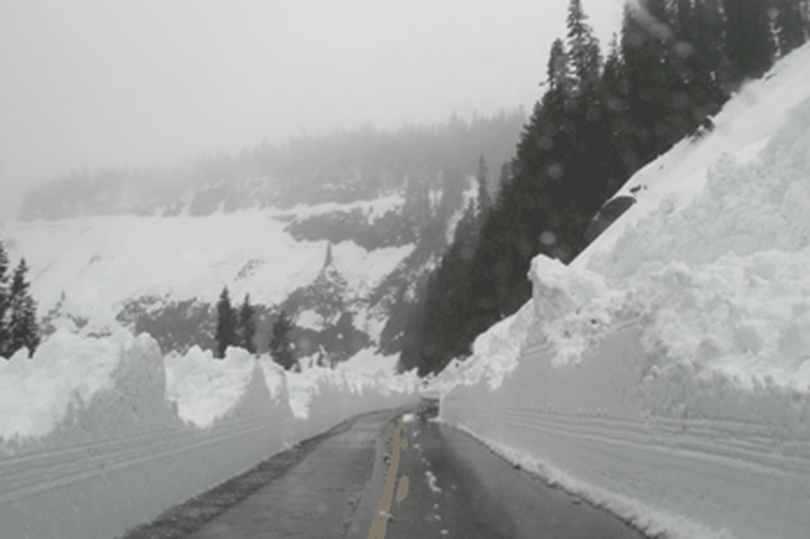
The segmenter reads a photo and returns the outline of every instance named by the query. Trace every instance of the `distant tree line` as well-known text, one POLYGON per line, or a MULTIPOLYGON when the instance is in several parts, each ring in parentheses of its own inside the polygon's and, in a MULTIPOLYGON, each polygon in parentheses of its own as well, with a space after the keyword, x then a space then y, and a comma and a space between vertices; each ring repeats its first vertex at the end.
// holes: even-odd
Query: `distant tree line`
MULTIPOLYGON (((216 349, 216 358, 224 359, 228 347, 241 347, 252 354, 256 354, 256 345, 254 341, 256 333, 256 327, 254 309, 250 302, 249 294, 246 294, 241 306, 237 309, 231 305, 228 289, 224 286, 217 304, 216 349)), ((294 348, 290 335, 293 324, 289 316, 282 310, 273 325, 269 346, 272 359, 286 370, 294 370, 297 366, 294 348)))
MULTIPOLYGON (((429 280, 420 305, 412 311, 403 339, 402 368, 418 367, 421 374, 440 370, 454 357, 467 355, 476 336, 504 317, 510 315, 532 296, 527 274, 531 259, 540 252, 569 263, 589 242, 588 225, 604 202, 637 170, 667 150, 682 137, 712 128, 711 118, 745 79, 760 77, 770 68, 775 58, 805 43, 809 29, 807 0, 641 0, 625 5, 621 37, 615 35, 604 57, 579 0, 569 0, 566 38, 554 40, 550 50, 544 93, 522 133, 513 158, 501 173, 501 190, 493 204, 482 200, 468 211, 456 232, 454 242, 429 280)), ((479 181, 486 182, 486 167, 480 167, 479 181)))
POLYGON ((57 219, 79 215, 103 215, 123 213, 172 216, 186 211, 193 215, 206 215, 221 210, 227 212, 246 208, 334 202, 342 203, 372 199, 414 188, 414 184, 437 178, 444 170, 454 170, 463 176, 474 175, 478 157, 483 154, 490 162, 502 163, 509 159, 526 118, 523 109, 489 116, 474 116, 470 121, 453 114, 446 122, 434 125, 407 125, 395 130, 378 130, 369 125, 323 135, 296 137, 278 146, 265 141, 252 148, 245 147, 236 155, 211 153, 171 168, 105 168, 76 171, 39 184, 26 193, 21 208, 21 219, 57 219))
POLYGON ((30 283, 26 279, 28 268, 24 258, 21 258, 13 274, 9 274, 10 262, 4 246, 0 241, 0 355, 8 359, 25 346, 31 358, 40 343, 40 333, 37 318, 35 301, 29 292, 30 283))

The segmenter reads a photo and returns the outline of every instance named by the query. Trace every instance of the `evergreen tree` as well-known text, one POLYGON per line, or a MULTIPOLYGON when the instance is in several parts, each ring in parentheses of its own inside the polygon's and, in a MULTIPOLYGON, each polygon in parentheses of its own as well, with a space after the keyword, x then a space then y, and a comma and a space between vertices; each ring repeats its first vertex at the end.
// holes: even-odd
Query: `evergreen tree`
POLYGON ((806 23, 801 0, 774 0, 774 6, 776 10, 776 16, 774 22, 775 30, 779 48, 780 55, 784 55, 803 44, 806 39, 806 23))
POLYGON ((240 309, 238 318, 239 324, 239 330, 240 344, 244 349, 253 354, 257 353, 254 341, 256 329, 254 310, 249 301, 249 294, 246 294, 240 309))
POLYGON ((487 163, 484 157, 482 155, 479 159, 479 163, 478 172, 476 177, 478 184, 478 201, 479 215, 484 216, 488 213, 492 203, 489 189, 488 170, 487 163))
POLYGON ((674 90, 679 84, 673 73, 670 51, 672 32, 664 0, 641 0, 636 7, 626 4, 622 30, 621 43, 628 85, 628 119, 632 126, 636 158, 640 162, 647 162, 665 151, 678 138, 669 120, 674 90))
POLYGON ((706 114, 714 114, 727 99, 734 84, 730 70, 730 65, 725 53, 725 29, 726 25, 721 0, 695 0, 693 9, 694 15, 691 19, 694 28, 691 34, 691 39, 694 46, 692 57, 697 66, 694 78, 697 86, 704 89, 709 100, 709 107, 713 110, 707 110, 706 114))
POLYGON ((8 288, 8 281, 9 277, 7 273, 9 266, 9 260, 4 245, 0 241, 0 355, 7 357, 6 351, 6 347, 9 340, 7 315, 10 304, 10 292, 8 288))
POLYGON ((269 345, 271 356, 275 362, 282 366, 286 370, 290 370, 294 368, 296 364, 293 347, 291 342, 289 333, 292 328, 292 321, 283 309, 272 327, 272 333, 269 345))
POLYGON ((28 267, 23 257, 18 265, 13 275, 9 296, 8 307, 9 314, 8 319, 6 349, 6 357, 10 357, 18 350, 24 347, 28 348, 30 358, 40 342, 39 330, 36 317, 36 303, 28 292, 30 285, 26 279, 28 267))
POLYGON ((607 165, 607 172, 608 176, 605 186, 604 198, 612 195, 632 173, 640 167, 635 145, 634 128, 628 118, 628 104, 629 86, 624 62, 615 33, 609 45, 609 51, 605 62, 603 74, 603 104, 609 127, 609 141, 608 145, 609 157, 607 165))
POLYGON ((466 178, 456 170, 447 168, 442 171, 441 177, 442 185, 442 192, 441 201, 437 215, 440 219, 445 220, 463 207, 465 187, 467 183, 466 178))
POLYGON ((560 91, 567 95, 569 91, 570 82, 570 76, 568 70, 568 57, 565 49, 565 45, 563 39, 557 38, 552 45, 547 66, 547 82, 551 91, 560 91))
POLYGON ((432 215, 430 200, 430 187, 426 178, 414 175, 408 177, 405 189, 405 198, 403 210, 403 217, 409 221, 413 230, 417 233, 421 231, 432 215))
POLYGON ((724 8, 727 22, 726 29, 725 51, 729 58, 736 78, 741 79, 761 76, 771 67, 775 48, 771 27, 769 2, 764 0, 724 0, 724 8))
POLYGON ((238 344, 237 333, 237 320, 229 298, 227 287, 223 287, 217 306, 218 317, 215 337, 217 342, 217 358, 224 358, 228 346, 234 346, 238 344))
POLYGON ((598 84, 601 73, 601 55, 598 42, 591 28, 587 23, 587 16, 583 10, 581 0, 570 0, 568 9, 567 28, 569 59, 574 78, 574 93, 588 92, 593 90, 598 84))

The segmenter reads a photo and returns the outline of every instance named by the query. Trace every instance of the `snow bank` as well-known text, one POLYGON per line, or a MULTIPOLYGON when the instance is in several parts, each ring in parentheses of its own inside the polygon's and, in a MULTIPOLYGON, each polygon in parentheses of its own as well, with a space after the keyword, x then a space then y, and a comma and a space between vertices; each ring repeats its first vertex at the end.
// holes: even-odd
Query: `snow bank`
POLYGON ((288 373, 287 378, 290 396, 290 404, 296 418, 303 420, 296 423, 296 438, 305 439, 325 430, 346 418, 359 414, 375 410, 397 407, 416 402, 419 380, 415 373, 389 378, 374 378, 358 372, 333 370, 319 367, 314 367, 299 373, 288 373))
POLYGON ((187 354, 162 357, 157 343, 147 335, 135 338, 123 331, 100 338, 81 337, 62 330, 44 343, 30 361, 23 352, 0 364, 0 525, 3 537, 36 538, 109 538, 235 475, 297 441, 327 429, 354 414, 394 407, 415 401, 416 378, 371 378, 357 373, 316 370, 288 377, 269 357, 256 358, 231 347, 222 361, 194 347, 187 354))
POLYGON ((810 223, 810 86, 810 45, 782 60, 767 79, 751 83, 715 118, 715 131, 698 140, 687 140, 631 178, 624 190, 638 194, 639 201, 569 267, 540 256, 532 264, 533 299, 517 314, 477 339, 474 357, 462 364, 452 364, 430 384, 442 396, 441 419, 473 433, 510 459, 619 514, 652 535, 673 537, 800 538, 810 529, 810 223))
POLYGON ((342 371, 358 372, 377 377, 387 378, 392 377, 396 374, 399 357, 396 355, 387 356, 381 355, 371 348, 364 348, 347 360, 339 363, 336 368, 342 371))

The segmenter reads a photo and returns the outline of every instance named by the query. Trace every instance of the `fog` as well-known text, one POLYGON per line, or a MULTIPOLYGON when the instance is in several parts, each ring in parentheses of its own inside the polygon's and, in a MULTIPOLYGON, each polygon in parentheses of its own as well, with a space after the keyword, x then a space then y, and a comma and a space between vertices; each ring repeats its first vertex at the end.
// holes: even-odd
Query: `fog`
MULTIPOLYGON (((29 183, 85 167, 168 164, 209 151, 235 152, 263 141, 278 143, 291 136, 354 128, 368 121, 377 128, 392 128, 404 123, 438 123, 454 112, 466 117, 533 105, 540 95, 550 41, 563 35, 567 0, 423 0, 391 1, 374 0, 176 1, 41 1, 0 0, 0 218, 13 218, 21 194, 29 183)), ((620 26, 621 0, 592 0, 583 2, 603 46, 620 26)))

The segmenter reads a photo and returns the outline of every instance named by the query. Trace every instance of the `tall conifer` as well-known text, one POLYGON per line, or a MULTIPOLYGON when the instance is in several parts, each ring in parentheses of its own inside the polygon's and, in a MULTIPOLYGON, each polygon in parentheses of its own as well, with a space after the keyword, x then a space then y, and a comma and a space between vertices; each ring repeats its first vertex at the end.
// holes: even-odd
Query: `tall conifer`
POLYGON ((8 276, 9 260, 4 245, 0 241, 0 355, 6 356, 6 347, 9 340, 7 315, 10 304, 10 292, 8 286, 9 274, 8 276))
POLYGON ((256 347, 254 341, 256 329, 254 310, 250 303, 249 294, 246 294, 243 302, 240 308, 238 317, 239 325, 239 335, 240 345, 246 350, 251 353, 256 353, 256 347))
POLYGON ((292 321, 283 309, 272 327, 272 332, 269 346, 271 356, 275 362, 282 366, 286 370, 290 370, 294 368, 296 364, 293 347, 290 338, 289 334, 292 328, 292 321))
POLYGON ((217 311, 218 317, 215 337, 217 342, 217 358, 224 358, 228 346, 233 346, 237 344, 236 322, 234 310, 231 305, 227 287, 224 287, 221 293, 220 298, 217 304, 217 311))
POLYGON ((771 67, 774 56, 775 48, 771 27, 769 10, 770 6, 768 1, 760 0, 724 0, 724 6, 727 24, 726 31, 725 49, 733 67, 735 76, 739 79, 750 77, 759 77, 771 67))
POLYGON ((805 15, 803 12, 801 0, 774 0, 776 15, 774 22, 775 30, 779 48, 780 55, 784 55, 803 44, 806 40, 805 15))
POLYGON ((10 288, 8 304, 6 350, 7 357, 11 356, 18 350, 24 347, 28 348, 30 358, 40 342, 39 331, 36 316, 36 303, 28 292, 30 285, 26 279, 28 268, 26 261, 22 258, 14 272, 10 288))

